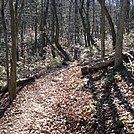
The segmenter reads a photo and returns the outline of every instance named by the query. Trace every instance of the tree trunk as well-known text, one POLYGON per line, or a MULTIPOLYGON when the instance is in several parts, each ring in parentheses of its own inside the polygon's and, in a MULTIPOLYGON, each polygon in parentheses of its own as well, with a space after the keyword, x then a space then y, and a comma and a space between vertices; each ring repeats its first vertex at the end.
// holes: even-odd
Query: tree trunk
MULTIPOLYGON (((94 42, 93 38, 90 33, 90 25, 88 15, 86 12, 85 16, 86 14, 86 19, 84 18, 83 11, 85 14, 84 6, 83 8, 84 1, 85 0, 81 1, 81 7, 78 6, 78 2, 76 0, 75 3, 79 11, 82 22, 83 27, 86 38, 85 37, 86 41, 84 41, 88 43, 88 47, 89 45, 91 49, 92 46, 96 46, 95 41, 94 42), (91 46, 90 44, 91 42, 91 46)), ((89 2, 87 2, 87 6, 89 6, 89 2)), ((88 7, 87 8, 88 10, 88 7)))
MULTIPOLYGON (((51 5, 52 16, 51 17, 51 30, 52 28, 51 33, 51 42, 49 42, 49 44, 54 44, 54 39, 55 27, 55 23, 54 10, 53 6, 51 5)), ((54 47, 51 45, 51 49, 52 57, 55 58, 56 57, 56 53, 54 47)), ((48 39, 47 38, 47 40, 48 40, 48 39)))
MULTIPOLYGON (((18 0, 16 0, 15 3, 15 8, 14 13, 15 11, 14 15, 15 13, 15 22, 16 24, 15 23, 16 27, 16 43, 17 45, 18 43, 18 22, 19 24, 18 19, 18 0)), ((17 46, 17 61, 19 61, 19 50, 18 44, 17 46)))
POLYGON ((56 24, 56 28, 54 40, 55 45, 60 52, 64 55, 64 60, 68 60, 66 61, 70 60, 70 58, 68 54, 66 52, 61 46, 59 43, 59 24, 58 20, 57 11, 56 7, 55 0, 51 0, 53 8, 53 12, 55 17, 56 24))
POLYGON ((127 7, 128 5, 127 10, 127 15, 126 19, 127 17, 126 22, 126 27, 125 25, 126 29, 126 33, 129 34, 130 32, 129 26, 130 22, 129 24, 130 20, 130 14, 129 16, 130 10, 130 1, 128 1, 127 7))
MULTIPOLYGON (((113 25, 112 19, 105 5, 105 14, 107 18, 111 31, 113 43, 112 42, 113 48, 114 49, 115 49, 116 39, 116 33, 114 27, 114 23, 113 25)), ((102 7, 102 0, 98 0, 98 1, 102 7)))
POLYGON ((44 0, 41 0, 41 5, 42 3, 41 10, 41 16, 42 14, 40 27, 41 35, 40 34, 41 38, 41 46, 42 44, 41 50, 41 54, 44 58, 46 57, 42 55, 44 55, 44 47, 48 46, 47 45, 45 38, 44 39, 45 35, 44 32, 46 31, 46 27, 47 21, 46 21, 48 13, 49 1, 50 0, 48 0, 44 3, 43 4, 44 0), (44 10, 44 8, 45 4, 46 6, 44 10))
POLYGON ((92 21, 92 36, 94 36, 94 32, 95 28, 94 29, 95 25, 95 0, 93 0, 93 8, 92 21))
POLYGON ((114 64, 115 68, 116 68, 122 65, 122 54, 123 40, 123 35, 125 22, 126 18, 127 9, 128 5, 127 7, 128 0, 122 0, 121 3, 121 8, 120 13, 119 20, 117 28, 117 35, 118 35, 116 39, 116 43, 115 54, 115 66, 114 64))
POLYGON ((37 35, 38 33, 37 29, 38 31, 37 26, 38 21, 37 14, 38 10, 37 12, 38 8, 37 10, 37 3, 36 6, 35 5, 36 9, 35 13, 36 12, 35 14, 34 27, 35 36, 34 37, 35 40, 34 45, 34 51, 36 55, 37 49, 37 35))
POLYGON ((103 59, 105 56, 105 0, 102 0, 101 13, 101 58, 103 59))
POLYGON ((23 57, 24 53, 24 19, 21 23, 21 29, 20 33, 21 39, 21 47, 20 56, 23 57))
POLYGON ((11 66, 10 78, 9 93, 10 101, 14 101, 12 100, 16 98, 16 66, 17 54, 16 39, 16 30, 15 32, 16 27, 14 10, 13 4, 13 0, 9 0, 10 15, 11 19, 11 32, 12 46, 11 51, 12 49, 11 66))

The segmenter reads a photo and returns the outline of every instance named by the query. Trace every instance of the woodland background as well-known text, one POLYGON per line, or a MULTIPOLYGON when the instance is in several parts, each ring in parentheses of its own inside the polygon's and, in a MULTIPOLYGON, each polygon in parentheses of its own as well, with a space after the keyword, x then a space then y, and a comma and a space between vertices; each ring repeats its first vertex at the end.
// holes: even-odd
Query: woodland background
MULTIPOLYGON (((8 124, 3 116, 10 104, 15 98, 17 99, 15 105, 11 105, 11 109, 16 109, 21 108, 23 114, 19 117, 21 122, 21 116, 26 112, 28 105, 32 105, 32 101, 28 99, 25 103, 25 107, 20 106, 21 100, 32 97, 36 104, 41 102, 41 95, 53 97, 52 102, 48 103, 49 99, 45 98, 43 105, 46 103, 48 109, 54 105, 53 114, 58 112, 63 124, 61 131, 62 133, 87 132, 110 133, 114 131, 120 133, 133 132, 134 127, 132 117, 134 113, 133 108, 133 97, 134 85, 133 81, 134 77, 134 0, 1 0, 0 3, 0 103, 0 112, 5 124, 1 126, 3 133, 8 131, 4 129, 8 124), (23 87, 24 89, 20 95, 18 93, 23 87), (54 88, 57 89, 57 95, 56 97, 54 88), (35 96, 37 90, 39 95, 40 96, 35 96), (89 107, 88 101, 92 103, 89 107), (16 98, 16 92, 19 96, 16 98), (67 123, 63 123, 65 119, 67 123), (55 101, 55 96, 58 101, 55 101), (61 93, 63 98, 60 97, 61 93), (77 111, 79 108, 81 111, 77 111)), ((17 118, 11 114, 10 115, 10 108, 4 116, 18 122, 17 118)), ((51 133, 54 127, 51 123, 46 125, 51 131, 47 130, 51 133)), ((39 131, 39 129, 28 126, 28 131, 32 133, 32 129, 39 131)), ((54 119, 51 116, 51 112, 47 117, 52 119, 52 123, 54 119)), ((38 133, 42 132, 46 133, 46 130, 42 130, 38 133)), ((25 128, 25 124, 23 123, 20 125, 25 128)), ((34 111, 38 112, 36 105, 34 111)), ((42 115, 38 114, 42 116, 46 113, 42 111, 42 115)), ((35 115, 29 117, 32 120, 35 115)), ((20 128, 16 128, 16 132, 18 132, 20 128)), ((59 132, 59 129, 53 132, 59 132)), ((34 125, 37 127, 38 122, 34 125)))

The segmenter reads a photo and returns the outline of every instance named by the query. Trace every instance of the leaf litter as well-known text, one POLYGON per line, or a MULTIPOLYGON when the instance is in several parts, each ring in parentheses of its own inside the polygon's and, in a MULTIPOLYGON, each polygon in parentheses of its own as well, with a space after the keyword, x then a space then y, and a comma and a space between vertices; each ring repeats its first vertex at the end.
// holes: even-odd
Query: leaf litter
MULTIPOLYGON (((122 72, 116 72, 111 69, 106 69, 94 72, 90 74, 83 78, 81 77, 80 66, 76 66, 61 67, 60 69, 56 67, 42 78, 38 79, 33 83, 25 86, 23 90, 17 94, 17 98, 16 99, 5 112, 3 117, 0 120, 0 134, 28 134, 32 133, 39 134, 43 133, 46 134, 96 134, 104 134, 102 133, 111 134, 109 133, 115 134, 122 133, 120 134, 133 133, 134 131, 134 117, 133 119, 134 111, 134 93, 132 88, 133 86, 133 77, 130 77, 129 73, 126 74, 122 72)), ((3 103, 1 98, 1 104, 3 103)))

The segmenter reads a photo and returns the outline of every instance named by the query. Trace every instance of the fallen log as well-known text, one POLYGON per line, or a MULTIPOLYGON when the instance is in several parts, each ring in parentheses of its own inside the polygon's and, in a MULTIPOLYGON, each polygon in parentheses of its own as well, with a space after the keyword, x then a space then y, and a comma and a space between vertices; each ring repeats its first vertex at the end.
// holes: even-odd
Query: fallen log
POLYGON ((113 57, 109 59, 108 60, 99 62, 92 66, 88 67, 88 66, 81 68, 81 71, 82 75, 85 75, 92 71, 101 69, 113 63, 115 58, 116 57, 113 57))
MULTIPOLYGON (((35 82, 35 77, 34 76, 32 77, 18 80, 17 83, 17 87, 24 87, 24 86, 33 82, 35 82)), ((5 87, 1 87, 0 94, 3 93, 9 92, 8 91, 7 84, 5 87)))
MULTIPOLYGON (((114 54, 111 58, 111 55, 109 59, 108 58, 103 60, 104 61, 99 62, 92 66, 87 67, 89 66, 86 66, 82 68, 81 67, 81 71, 82 75, 85 75, 92 71, 98 70, 108 66, 114 63, 115 58, 114 54)), ((132 56, 133 55, 128 52, 126 54, 126 52, 122 54, 122 57, 125 62, 130 62, 130 59, 132 59, 133 61, 134 57, 132 56)))
POLYGON ((29 78, 28 78, 17 81, 17 86, 20 87, 18 86, 23 86, 29 84, 33 82, 35 82, 35 77, 34 76, 29 78))

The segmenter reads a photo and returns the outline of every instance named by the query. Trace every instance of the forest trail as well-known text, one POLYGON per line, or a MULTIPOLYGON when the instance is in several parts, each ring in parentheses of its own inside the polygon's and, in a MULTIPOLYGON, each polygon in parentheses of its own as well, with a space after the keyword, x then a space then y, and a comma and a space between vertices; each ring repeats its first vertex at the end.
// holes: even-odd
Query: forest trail
POLYGON ((123 93, 118 92, 118 98, 112 88, 108 88, 113 85, 104 85, 101 78, 97 78, 99 74, 93 74, 93 78, 89 78, 89 76, 85 78, 81 78, 81 73, 80 71, 81 67, 76 65, 74 62, 72 65, 60 68, 56 68, 52 70, 43 77, 37 80, 33 83, 25 86, 23 90, 17 94, 17 98, 16 99, 7 110, 4 115, 0 120, 0 134, 28 134, 33 133, 38 134, 42 133, 47 134, 47 133, 52 134, 69 134, 73 133, 84 134, 96 133, 94 134, 103 133, 107 134, 112 133, 119 133, 134 132, 133 108, 130 106, 134 106, 132 100, 134 96, 133 92, 127 92, 127 95, 123 94, 124 95, 120 96, 123 93), (96 81, 92 80, 97 77, 96 81), (115 99, 116 97, 120 100, 115 99))

